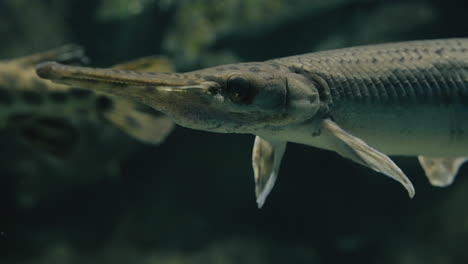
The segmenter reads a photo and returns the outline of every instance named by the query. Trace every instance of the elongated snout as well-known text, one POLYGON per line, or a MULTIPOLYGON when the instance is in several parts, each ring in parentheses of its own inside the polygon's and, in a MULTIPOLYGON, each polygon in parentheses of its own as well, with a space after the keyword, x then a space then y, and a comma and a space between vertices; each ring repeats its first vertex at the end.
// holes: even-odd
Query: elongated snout
POLYGON ((146 86, 168 86, 172 87, 179 86, 187 86, 199 84, 205 80, 201 79, 198 79, 186 74, 178 73, 150 72, 144 72, 125 70, 121 70, 110 68, 95 68, 65 65, 55 62, 44 62, 36 66, 36 72, 41 78, 48 79, 58 82, 63 82, 68 83, 73 81, 77 82, 82 81, 84 85, 91 82, 102 83, 109 83, 125 85, 146 86))
POLYGON ((64 65, 54 62, 45 62, 36 66, 36 72, 40 77, 60 83, 120 96, 134 100, 147 105, 170 116, 179 124, 190 127, 197 127, 198 121, 206 115, 213 100, 212 95, 214 90, 219 89, 219 83, 198 78, 194 74, 184 73, 139 72, 135 71, 119 70, 110 68, 106 69, 84 67, 64 65))

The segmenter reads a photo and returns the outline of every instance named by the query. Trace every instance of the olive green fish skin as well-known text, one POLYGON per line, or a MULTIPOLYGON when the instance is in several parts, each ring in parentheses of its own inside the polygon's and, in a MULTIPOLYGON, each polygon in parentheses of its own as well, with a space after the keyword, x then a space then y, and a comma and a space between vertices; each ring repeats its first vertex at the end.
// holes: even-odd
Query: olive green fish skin
MULTIPOLYGON (((427 41, 416 41, 355 47, 314 53, 278 59, 270 61, 287 67, 293 72, 300 74, 311 80, 317 88, 322 106, 320 112, 326 117, 331 117, 343 128, 351 133, 360 137, 370 144, 388 154, 403 155, 419 155, 423 154, 438 156, 468 155, 468 38, 427 41)), ((315 144, 316 140, 308 140, 302 135, 298 143, 315 144)))
POLYGON ((454 39, 415 41, 355 47, 313 53, 260 62, 254 62, 225 65, 184 73, 138 72, 70 66, 54 63, 45 63, 37 66, 37 75, 53 81, 117 95, 143 103, 170 116, 177 124, 194 129, 224 133, 246 133, 256 135, 252 161, 255 175, 257 202, 260 208, 274 185, 288 141, 330 150, 398 181, 405 187, 410 197, 414 196, 415 190, 409 179, 387 155, 405 155, 418 157, 431 183, 437 186, 446 186, 452 182, 460 165, 468 159, 468 67, 468 39, 454 39))
POLYGON ((364 46, 320 52, 278 59, 272 61, 288 66, 291 71, 307 76, 317 83, 321 90, 321 100, 332 104, 341 100, 361 100, 366 102, 385 103, 424 103, 447 104, 460 102, 467 103, 464 100, 468 92, 468 39, 450 39, 434 41, 418 41, 364 46))
POLYGON ((363 46, 319 52, 264 61, 223 65, 185 73, 136 72, 68 66, 55 63, 38 65, 37 72, 41 77, 63 83, 105 92, 133 99, 167 114, 182 126, 209 131, 225 133, 251 133, 266 139, 299 143, 331 150, 336 149, 331 137, 321 130, 321 121, 329 117, 347 131, 387 154, 398 155, 468 156, 468 44, 468 38, 457 39, 425 40, 363 46))

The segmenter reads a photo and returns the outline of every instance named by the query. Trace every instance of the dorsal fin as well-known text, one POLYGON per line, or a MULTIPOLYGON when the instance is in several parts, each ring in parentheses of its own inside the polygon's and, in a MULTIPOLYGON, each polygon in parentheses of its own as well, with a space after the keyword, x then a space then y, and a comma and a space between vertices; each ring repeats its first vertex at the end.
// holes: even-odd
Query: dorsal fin
POLYGON ((39 63, 47 61, 54 61, 66 64, 74 64, 83 65, 88 64, 89 60, 86 56, 84 50, 81 46, 73 44, 68 44, 60 47, 39 53, 18 58, 10 60, 24 65, 32 67, 39 63))

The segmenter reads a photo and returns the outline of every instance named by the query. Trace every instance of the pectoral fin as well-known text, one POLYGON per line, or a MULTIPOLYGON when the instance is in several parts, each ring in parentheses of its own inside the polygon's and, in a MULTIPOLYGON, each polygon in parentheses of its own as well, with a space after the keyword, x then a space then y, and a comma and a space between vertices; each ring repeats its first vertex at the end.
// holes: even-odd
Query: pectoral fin
POLYGON ((252 158, 255 180, 255 188, 258 207, 262 207, 268 195, 271 191, 276 181, 282 158, 286 148, 286 142, 282 141, 282 142, 267 141, 258 136, 256 136, 254 145, 252 158))
POLYGON ((163 56, 153 55, 155 56, 151 56, 143 57, 115 65, 111 68, 122 70, 131 70, 145 72, 173 72, 175 67, 173 63, 170 60, 163 56))
MULTIPOLYGON (((114 110, 106 113, 106 117, 115 125, 126 133, 143 142, 154 144, 158 144, 164 141, 167 136, 174 127, 174 123, 170 118, 158 111, 146 105, 120 97, 106 94, 114 102, 116 106, 114 110)), ((122 70, 130 70, 142 72, 147 72, 151 71, 160 72, 170 72, 174 71, 174 66, 172 62, 163 56, 147 56, 115 65, 111 68, 122 70)))
MULTIPOLYGON (((115 110, 106 114, 107 118, 118 127, 127 133, 143 142, 155 144, 161 143, 174 128, 174 123, 170 118, 158 111, 150 107, 143 104, 125 99, 121 97, 106 95, 112 98, 116 105, 115 110)), ((172 62, 163 56, 147 56, 115 65, 111 68, 122 70, 130 70, 144 72, 154 71, 155 72, 170 72, 174 71, 174 66, 172 62)))
POLYGON ((164 140, 174 127, 174 122, 167 116, 145 105, 114 96, 107 95, 113 102, 115 107, 112 110, 105 113, 105 117, 112 123, 126 133, 139 140, 147 143, 158 144, 164 141, 164 140))
POLYGON ((432 157, 418 156, 418 159, 425 172, 426 175, 433 186, 444 187, 448 186, 453 182, 458 171, 460 167, 464 162, 468 160, 468 157, 454 157, 448 158, 432 157))
POLYGON ((339 127, 336 123, 329 119, 325 119, 322 124, 323 128, 329 132, 344 144, 343 148, 338 148, 337 152, 344 156, 353 160, 376 171, 384 174, 401 183, 406 189, 410 197, 414 197, 415 191, 413 185, 407 177, 397 165, 386 155, 373 148, 360 139, 348 133, 339 127))

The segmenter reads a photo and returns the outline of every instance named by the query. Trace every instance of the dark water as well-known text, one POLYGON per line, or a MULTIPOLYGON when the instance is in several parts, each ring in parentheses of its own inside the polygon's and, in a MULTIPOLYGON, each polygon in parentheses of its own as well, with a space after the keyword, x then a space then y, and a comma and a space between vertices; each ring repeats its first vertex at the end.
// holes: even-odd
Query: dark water
MULTIPOLYGON (((262 210, 256 209, 251 156, 253 136, 214 134, 177 127, 164 144, 156 147, 140 143, 113 128, 99 124, 87 124, 80 128, 81 137, 78 148, 71 158, 55 158, 24 142, 15 129, 3 129, 0 135, 0 263, 215 263, 219 264, 240 263, 468 263, 468 168, 462 168, 453 186, 443 189, 430 186, 415 158, 393 158, 416 186, 416 196, 411 201, 402 187, 394 181, 332 153, 305 146, 289 144, 276 187, 262 210)), ((319 50, 363 44, 427 38, 468 37, 467 7, 460 1, 349 1, 223 0, 216 1, 94 0, 45 1, 1 0, 0 5, 0 57, 10 58, 59 46, 65 43, 76 43, 85 47, 93 66, 105 66, 147 55, 162 54, 172 59, 178 70, 190 70, 223 63, 262 60, 319 50)))

